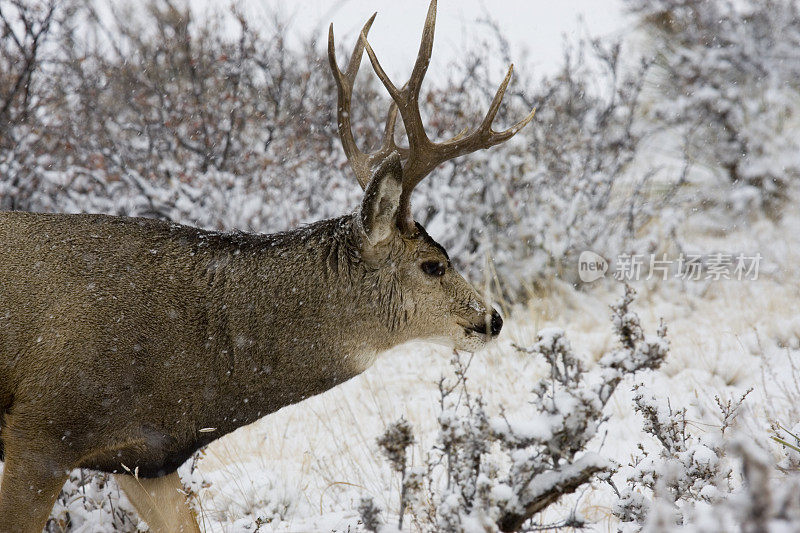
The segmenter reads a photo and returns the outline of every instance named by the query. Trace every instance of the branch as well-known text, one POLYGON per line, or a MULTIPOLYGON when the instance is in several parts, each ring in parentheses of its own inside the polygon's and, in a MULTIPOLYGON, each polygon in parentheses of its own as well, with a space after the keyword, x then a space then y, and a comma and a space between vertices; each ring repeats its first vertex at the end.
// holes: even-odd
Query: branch
POLYGON ((504 532, 518 531, 525 522, 544 509, 555 502, 563 495, 571 494, 583 485, 589 482, 593 476, 598 473, 611 470, 614 466, 611 462, 595 454, 586 454, 578 460, 559 469, 545 472, 535 477, 527 486, 525 492, 528 503, 524 504, 524 510, 520 512, 506 512, 497 522, 499 529, 504 532))

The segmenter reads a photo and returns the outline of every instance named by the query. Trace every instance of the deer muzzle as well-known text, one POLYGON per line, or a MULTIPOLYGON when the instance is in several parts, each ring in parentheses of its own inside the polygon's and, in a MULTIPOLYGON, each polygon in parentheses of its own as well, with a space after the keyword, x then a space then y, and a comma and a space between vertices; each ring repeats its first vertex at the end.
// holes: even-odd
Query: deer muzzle
POLYGON ((487 335, 493 338, 498 336, 503 326, 503 320, 498 311, 493 309, 492 312, 491 318, 478 325, 474 325, 469 327, 470 330, 483 335, 487 335))

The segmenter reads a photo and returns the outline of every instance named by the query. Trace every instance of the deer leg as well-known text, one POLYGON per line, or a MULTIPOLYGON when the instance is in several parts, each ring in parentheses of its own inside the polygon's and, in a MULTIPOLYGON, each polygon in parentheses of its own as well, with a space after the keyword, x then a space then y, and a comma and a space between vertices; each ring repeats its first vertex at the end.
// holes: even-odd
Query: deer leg
POLYGON ((68 476, 68 470, 59 466, 55 461, 28 453, 5 438, 6 458, 0 488, 0 533, 41 533, 46 523, 61 489, 68 476))
POLYGON ((189 506, 179 477, 176 471, 165 476, 154 478, 138 478, 131 475, 123 474, 115 475, 115 479, 126 494, 141 518, 147 523, 153 533, 201 533, 193 510, 189 506))

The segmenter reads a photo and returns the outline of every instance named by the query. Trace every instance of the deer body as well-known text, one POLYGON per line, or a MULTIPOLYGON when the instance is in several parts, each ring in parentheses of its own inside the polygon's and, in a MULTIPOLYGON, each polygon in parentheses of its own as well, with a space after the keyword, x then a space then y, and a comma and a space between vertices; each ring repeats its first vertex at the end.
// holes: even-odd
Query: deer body
POLYGON ((200 531, 181 493, 176 469, 199 447, 283 407, 320 393, 366 370, 380 352, 413 339, 444 341, 458 349, 476 351, 501 331, 501 316, 453 269, 447 254, 411 216, 410 197, 414 187, 440 162, 506 141, 531 120, 533 113, 506 131, 494 132, 491 127, 511 75, 510 68, 479 128, 438 144, 427 139, 418 110, 419 92, 432 50, 436 1, 429 8, 419 53, 410 80, 399 89, 387 77, 366 39, 373 17, 365 24, 345 72, 337 67, 331 27, 327 52, 338 90, 338 132, 352 169, 365 193, 360 206, 351 214, 274 235, 223 234, 155 220, 97 215, 0 213, 0 449, 5 459, 0 495, 0 533, 39 533, 70 470, 80 467, 112 472, 153 532, 200 531), (364 50, 394 102, 389 110, 382 146, 372 154, 360 152, 352 135, 349 115, 353 85, 364 50), (395 144, 394 127, 399 112, 410 142, 407 148, 395 144))
POLYGON ((34 409, 66 461, 79 466, 111 472, 122 471, 121 463, 147 478, 171 472, 201 445, 282 407, 321 392, 364 371, 377 353, 391 346, 392 332, 379 326, 381 280, 356 258, 351 231, 353 216, 329 220, 291 232, 273 235, 219 234, 152 220, 100 216, 3 213, 0 218, 0 319, 0 387, 3 408, 13 402, 34 409))

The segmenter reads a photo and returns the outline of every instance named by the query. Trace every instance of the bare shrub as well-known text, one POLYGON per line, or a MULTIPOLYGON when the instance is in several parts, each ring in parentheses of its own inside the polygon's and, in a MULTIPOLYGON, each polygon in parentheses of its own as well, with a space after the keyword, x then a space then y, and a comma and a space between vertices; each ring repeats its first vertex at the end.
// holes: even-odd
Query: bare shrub
POLYGON ((42 142, 40 132, 36 130, 37 114, 51 100, 46 71, 46 48, 53 38, 57 24, 56 2, 52 0, 28 2, 20 0, 1 0, 0 5, 0 208, 7 209, 25 208, 25 199, 33 194, 38 184, 36 180, 31 180, 18 170, 34 164, 33 149, 42 142))

